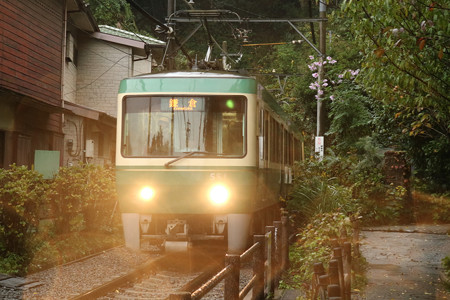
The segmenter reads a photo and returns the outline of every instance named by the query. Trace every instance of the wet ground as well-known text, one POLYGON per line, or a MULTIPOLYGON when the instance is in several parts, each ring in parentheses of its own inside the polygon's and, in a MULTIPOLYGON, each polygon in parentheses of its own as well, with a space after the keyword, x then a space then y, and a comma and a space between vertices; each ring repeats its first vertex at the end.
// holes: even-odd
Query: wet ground
POLYGON ((361 252, 369 264, 367 274, 368 283, 366 288, 362 293, 362 299, 425 299, 450 299, 450 293, 446 292, 442 284, 443 279, 442 268, 442 259, 450 254, 450 225, 411 225, 409 226, 401 226, 366 228, 361 232, 361 252))

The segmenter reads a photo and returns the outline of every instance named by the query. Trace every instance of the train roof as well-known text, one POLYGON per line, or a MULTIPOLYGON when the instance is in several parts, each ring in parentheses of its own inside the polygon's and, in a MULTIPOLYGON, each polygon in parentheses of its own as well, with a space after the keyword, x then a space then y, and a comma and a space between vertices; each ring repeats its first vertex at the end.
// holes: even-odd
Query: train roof
POLYGON ((236 73, 227 72, 223 71, 224 72, 214 71, 207 71, 201 70, 203 71, 171 71, 152 73, 144 74, 135 76, 130 78, 220 78, 243 79, 250 79, 255 80, 255 78, 236 73))
POLYGON ((159 92, 164 93, 184 93, 193 93, 197 92, 202 93, 242 93, 255 94, 257 91, 257 83, 255 78, 231 73, 223 72, 186 71, 186 72, 177 71, 173 72, 166 72, 145 74, 124 79, 120 82, 119 93, 143 93, 150 92, 155 93, 159 92))

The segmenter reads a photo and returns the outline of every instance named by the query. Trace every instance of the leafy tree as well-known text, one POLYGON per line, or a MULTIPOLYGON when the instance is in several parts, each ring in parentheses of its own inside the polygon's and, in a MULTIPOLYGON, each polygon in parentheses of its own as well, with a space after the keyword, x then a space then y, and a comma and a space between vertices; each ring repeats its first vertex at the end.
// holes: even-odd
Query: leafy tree
POLYGON ((396 109, 391 116, 402 129, 402 133, 395 138, 412 158, 418 175, 439 189, 447 190, 450 179, 450 99, 448 93, 450 85, 449 51, 450 31, 448 24, 450 8, 445 1, 406 1, 363 0, 359 1, 348 0, 343 2, 344 15, 352 21, 351 27, 363 55, 362 67, 360 81, 373 97, 396 109))
POLYGON ((133 14, 129 5, 126 0, 87 0, 88 4, 91 6, 91 10, 95 17, 98 24, 112 26, 133 32, 138 32, 135 22, 135 18, 133 14))

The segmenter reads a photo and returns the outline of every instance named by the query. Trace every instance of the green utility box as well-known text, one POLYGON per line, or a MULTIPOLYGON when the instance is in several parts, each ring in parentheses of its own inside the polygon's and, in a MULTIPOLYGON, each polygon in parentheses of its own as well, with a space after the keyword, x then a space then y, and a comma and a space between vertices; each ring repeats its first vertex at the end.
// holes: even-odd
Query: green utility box
POLYGON ((35 150, 34 164, 34 168, 37 172, 41 173, 44 177, 44 179, 52 179, 58 171, 60 166, 60 151, 39 150, 35 150))

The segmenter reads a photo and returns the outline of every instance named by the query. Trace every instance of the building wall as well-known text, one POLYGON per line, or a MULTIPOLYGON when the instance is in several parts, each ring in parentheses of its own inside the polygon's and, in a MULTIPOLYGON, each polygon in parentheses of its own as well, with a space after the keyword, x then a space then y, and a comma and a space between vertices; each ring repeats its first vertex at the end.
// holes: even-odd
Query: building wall
POLYGON ((62 96, 63 100, 75 103, 76 101, 77 85, 76 87, 77 79, 77 68, 76 64, 78 59, 77 55, 78 51, 77 36, 77 30, 71 26, 68 25, 66 40, 66 50, 64 64, 64 70, 62 96), (71 42, 67 41, 71 38, 71 42), (67 50, 68 48, 72 48, 71 50, 67 50))
POLYGON ((151 73, 151 57, 145 60, 133 61, 134 56, 130 47, 91 38, 85 36, 78 38, 78 47, 79 51, 78 60, 78 64, 76 103, 90 107, 106 113, 111 116, 116 117, 116 102, 120 81, 125 78, 139 74, 147 73, 151 73))
POLYGON ((11 164, 26 165, 30 167, 34 164, 34 156, 35 150, 60 150, 63 144, 61 107, 62 41, 64 34, 64 1, 56 0, 1 0, 0 5, 0 107, 2 111, 0 126, 0 167, 7 167, 11 164))
POLYGON ((84 120, 83 118, 75 115, 69 114, 65 114, 64 126, 63 129, 65 136, 64 154, 63 163, 64 166, 69 166, 84 162, 84 151, 85 147, 84 142, 84 125, 83 127, 84 120), (69 150, 69 140, 72 144, 69 150))
POLYGON ((78 60, 77 93, 76 100, 77 104, 85 105, 104 112, 112 116, 116 117, 116 102, 119 85, 120 80, 131 75, 131 48, 115 44, 111 44, 90 38, 82 38, 78 40, 78 46, 80 50, 78 60))
POLYGON ((95 120, 91 120, 83 117, 71 114, 66 114, 63 128, 65 136, 64 158, 63 165, 68 166, 75 165, 81 163, 91 163, 101 165, 113 165, 115 158, 115 127, 103 124, 95 120), (86 145, 90 140, 93 141, 93 158, 86 151, 87 147, 86 145), (69 143, 72 146, 69 148, 69 143))
POLYGON ((0 65, 0 86, 16 92, 53 105, 61 105, 61 54, 63 31, 63 1, 55 0, 1 0, 0 5, 0 25, 1 33, 0 54, 2 61, 0 65))

